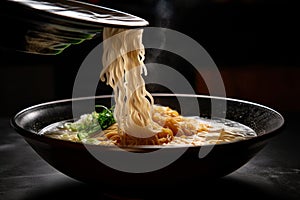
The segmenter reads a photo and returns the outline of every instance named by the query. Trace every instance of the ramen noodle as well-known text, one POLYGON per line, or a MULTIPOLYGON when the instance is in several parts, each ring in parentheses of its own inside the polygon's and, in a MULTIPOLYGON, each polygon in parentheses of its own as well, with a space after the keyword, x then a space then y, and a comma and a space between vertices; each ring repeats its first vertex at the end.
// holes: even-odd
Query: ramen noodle
POLYGON ((142 41, 142 37, 143 29, 134 29, 130 30, 117 28, 104 28, 103 35, 103 50, 104 50, 102 59, 103 63, 103 69, 100 76, 100 79, 112 87, 114 92, 116 105, 114 111, 114 116, 118 124, 122 134, 128 134, 140 138, 148 138, 158 134, 163 135, 166 137, 172 137, 169 132, 153 121, 151 116, 153 104, 153 97, 146 89, 144 80, 142 76, 143 72, 147 75, 146 67, 143 62, 145 57, 145 50, 142 41))

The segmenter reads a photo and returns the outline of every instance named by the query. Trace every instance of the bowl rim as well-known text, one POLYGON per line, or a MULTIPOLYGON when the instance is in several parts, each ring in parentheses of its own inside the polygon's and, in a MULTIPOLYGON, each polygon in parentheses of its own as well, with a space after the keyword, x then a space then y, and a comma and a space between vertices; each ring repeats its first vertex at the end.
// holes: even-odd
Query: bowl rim
MULTIPOLYGON (((264 108, 276 114, 281 120, 279 125, 272 130, 264 134, 253 137, 243 140, 238 140, 238 141, 215 144, 195 145, 197 146, 189 145, 146 145, 130 146, 122 147, 122 149, 138 152, 142 150, 155 150, 163 148, 177 149, 180 148, 196 148, 213 146, 217 146, 221 147, 234 144, 244 144, 250 142, 257 142, 266 140, 271 138, 279 133, 283 129, 285 124, 285 120, 283 116, 276 110, 264 105, 250 101, 233 98, 215 96, 195 94, 182 94, 156 93, 152 93, 152 97, 190 97, 212 99, 217 99, 226 101, 230 101, 253 105, 259 107, 264 108)), ((103 148, 107 149, 120 150, 120 147, 113 145, 102 145, 84 144, 80 142, 76 142, 56 139, 37 134, 37 132, 30 131, 25 129, 18 125, 17 120, 21 115, 31 110, 37 109, 37 108, 54 104, 66 103, 69 102, 87 100, 93 99, 112 98, 114 95, 99 95, 93 96, 71 98, 52 101, 42 103, 31 106, 21 110, 12 117, 10 121, 11 126, 22 136, 26 139, 31 139, 36 140, 40 142, 50 143, 54 145, 66 145, 71 146, 75 148, 87 148, 84 146, 88 146, 90 148, 103 148)))

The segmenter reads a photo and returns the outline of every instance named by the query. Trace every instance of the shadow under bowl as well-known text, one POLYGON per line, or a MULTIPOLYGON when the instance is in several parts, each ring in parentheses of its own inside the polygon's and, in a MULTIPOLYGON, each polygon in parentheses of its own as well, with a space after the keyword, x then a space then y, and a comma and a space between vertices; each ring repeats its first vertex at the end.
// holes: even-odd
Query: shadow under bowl
POLYGON ((110 107, 112 103, 112 96, 103 96, 69 99, 41 104, 30 107, 19 112, 11 119, 11 123, 14 128, 31 146, 42 158, 59 171, 77 180, 89 183, 123 184, 125 180, 126 185, 137 185, 141 186, 149 184, 170 184, 182 181, 217 178, 224 176, 240 168, 252 158, 266 145, 268 141, 282 130, 284 119, 281 114, 274 110, 265 106, 250 102, 235 99, 198 95, 172 94, 152 94, 156 104, 168 106, 179 111, 182 115, 191 116, 198 116, 206 118, 222 117, 245 125, 251 128, 257 133, 256 137, 240 141, 213 145, 197 146, 172 146, 165 148, 154 146, 140 146, 121 149, 115 146, 90 145, 54 139, 38 134, 40 130, 49 125, 59 121, 73 119, 83 114, 93 111, 93 105, 100 104, 110 107))

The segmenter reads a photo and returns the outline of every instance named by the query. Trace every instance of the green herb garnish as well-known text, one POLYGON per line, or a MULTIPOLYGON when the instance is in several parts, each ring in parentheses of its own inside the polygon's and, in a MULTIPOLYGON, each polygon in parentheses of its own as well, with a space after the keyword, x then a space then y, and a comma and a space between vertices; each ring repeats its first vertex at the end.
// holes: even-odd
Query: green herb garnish
POLYGON ((113 111, 114 107, 111 107, 109 110, 107 107, 100 105, 96 105, 96 108, 103 108, 103 111, 99 113, 98 114, 98 120, 99 124, 103 130, 107 128, 116 122, 113 116, 113 111))
POLYGON ((65 123, 63 127, 73 132, 77 132, 77 135, 80 140, 85 139, 98 132, 106 129, 110 126, 116 122, 113 116, 113 112, 114 106, 109 109, 106 107, 101 105, 97 105, 94 107, 103 109, 99 112, 94 111, 90 114, 85 114, 80 117, 80 119, 72 123, 65 123))

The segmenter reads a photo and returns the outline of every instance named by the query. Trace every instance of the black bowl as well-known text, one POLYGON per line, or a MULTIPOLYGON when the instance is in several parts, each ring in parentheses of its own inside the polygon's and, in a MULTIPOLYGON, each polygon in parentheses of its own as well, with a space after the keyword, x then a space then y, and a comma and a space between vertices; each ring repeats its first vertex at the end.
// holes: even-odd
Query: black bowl
MULTIPOLYGON (((232 120, 243 124, 253 129, 259 135, 250 139, 234 142, 221 144, 190 147, 172 147, 164 148, 164 156, 159 158, 168 160, 169 156, 176 154, 181 156, 163 168, 151 171, 137 173, 119 170, 101 162, 90 152, 116 156, 120 165, 125 166, 129 163, 123 156, 124 152, 134 154, 155 152, 161 148, 156 146, 148 147, 125 148, 125 151, 117 147, 113 147, 93 145, 85 145, 78 143, 54 139, 37 134, 40 130, 49 125, 56 122, 73 118, 72 106, 79 108, 87 102, 97 103, 109 106, 111 105, 111 96, 103 96, 73 99, 64 100, 46 103, 34 106, 21 111, 10 121, 12 125, 18 133, 22 135, 25 139, 40 156, 56 169, 69 176, 80 181, 91 183, 102 183, 113 184, 126 182, 127 185, 142 185, 154 183, 169 184, 185 180, 197 180, 207 178, 218 178, 226 175, 236 170, 244 165, 262 149, 270 139, 280 132, 284 123, 283 117, 277 112, 265 106, 245 101, 233 99, 198 95, 153 94, 156 103, 163 105, 169 106, 180 111, 184 110, 184 114, 191 115, 196 115, 210 118, 213 112, 213 116, 224 115, 224 104, 226 107, 226 119, 232 120), (183 101, 190 107, 184 109, 179 107, 183 101), (200 110, 200 115, 196 108, 192 106, 195 101, 200 110), (203 152, 208 151, 205 155, 199 158, 199 151, 203 152)), ((89 112, 83 109, 79 112, 89 112)))

